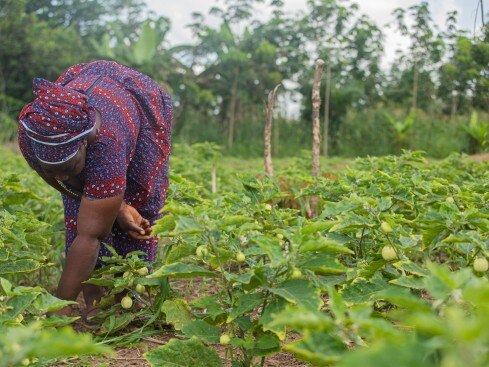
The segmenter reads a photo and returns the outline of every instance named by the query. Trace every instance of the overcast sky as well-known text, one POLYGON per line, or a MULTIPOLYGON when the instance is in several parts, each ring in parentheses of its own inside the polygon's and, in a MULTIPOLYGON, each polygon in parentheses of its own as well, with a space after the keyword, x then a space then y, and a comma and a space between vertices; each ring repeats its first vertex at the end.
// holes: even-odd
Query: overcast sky
MULTIPOLYGON (((146 0, 150 9, 159 15, 163 15, 170 18, 172 25, 172 29, 169 36, 169 40, 172 45, 193 42, 191 33, 186 27, 192 20, 191 16, 192 12, 200 12, 207 15, 209 9, 218 2, 214 0, 146 0)), ((386 36, 384 66, 389 65, 394 58, 396 49, 407 47, 408 43, 405 39, 391 29, 386 29, 385 25, 393 19, 391 13, 397 7, 408 7, 421 1, 419 0, 357 0, 361 12, 366 14, 379 25, 383 28, 386 36)), ((476 10, 479 0, 428 0, 435 23, 443 30, 447 11, 457 10, 459 14, 459 23, 462 28, 473 32, 476 10)), ((306 0, 284 0, 286 12, 297 12, 305 8, 306 0)), ((265 20, 271 13, 266 5, 257 6, 258 18, 265 20)), ((489 0, 484 0, 484 10, 489 12, 489 0)), ((206 17, 211 24, 218 24, 218 19, 206 17)), ((480 26, 480 11, 477 21, 480 26)))

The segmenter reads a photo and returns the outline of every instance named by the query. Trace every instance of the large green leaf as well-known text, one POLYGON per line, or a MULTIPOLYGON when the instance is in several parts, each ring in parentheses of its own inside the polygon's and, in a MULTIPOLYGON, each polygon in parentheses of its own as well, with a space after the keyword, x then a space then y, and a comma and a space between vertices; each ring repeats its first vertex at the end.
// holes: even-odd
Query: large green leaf
POLYGON ((198 338, 194 337, 189 340, 184 340, 172 339, 165 345, 152 350, 143 355, 152 367, 221 367, 222 364, 217 353, 213 348, 207 347, 200 342, 198 338))
POLYGON ((293 353, 298 358, 314 365, 315 366, 328 366, 332 363, 338 362, 342 357, 346 351, 346 348, 338 337, 334 333, 327 331, 317 331, 309 334, 302 340, 286 345, 284 349, 293 353))
POLYGON ((340 264, 336 258, 329 256, 325 254, 320 254, 308 259, 298 264, 302 268, 307 269, 312 271, 316 274, 323 275, 330 275, 341 274, 346 272, 347 268, 340 264))
POLYGON ((320 237, 308 240, 300 245, 299 252, 303 253, 315 251, 333 254, 342 253, 349 254, 353 254, 353 251, 346 247, 342 244, 335 240, 327 239, 323 237, 320 237))
POLYGON ((344 359, 339 364, 340 367, 391 367, 394 365, 398 367, 432 367, 439 365, 433 363, 430 358, 426 358, 427 346, 419 342, 404 340, 400 341, 384 340, 376 343, 369 347, 356 350, 346 354, 344 359))
POLYGON ((230 312, 226 322, 229 323, 233 321, 236 318, 242 315, 247 312, 251 311, 255 308, 262 304, 264 300, 264 295, 256 293, 257 294, 240 294, 237 299, 230 312))
POLYGON ((255 243, 266 253, 270 260, 270 266, 275 268, 280 266, 284 264, 286 260, 283 252, 280 246, 279 240, 270 238, 265 236, 257 236, 251 240, 255 243))
POLYGON ((34 301, 38 295, 34 293, 26 293, 28 294, 23 294, 11 297, 6 303, 7 307, 8 307, 7 312, 7 316, 10 318, 14 318, 28 308, 34 301))
POLYGON ((208 323, 202 320, 193 320, 195 321, 188 322, 183 325, 181 329, 184 335, 190 338, 192 337, 196 337, 208 343, 218 343, 221 333, 219 329, 215 326, 208 323))
POLYGON ((48 293, 46 293, 38 296, 32 304, 35 309, 44 313, 54 311, 62 308, 71 304, 77 304, 77 302, 71 301, 62 300, 48 293))
POLYGON ((390 285, 382 279, 377 277, 378 278, 372 278, 372 280, 368 281, 362 278, 358 278, 344 288, 341 294, 344 301, 351 303, 361 303, 375 300, 376 295, 380 292, 386 289, 390 285))
POLYGON ((266 333, 259 336, 253 344, 252 351, 253 351, 253 355, 258 357, 267 356, 271 354, 280 350, 280 341, 276 334, 270 333, 266 333))
POLYGON ((76 355, 99 354, 107 354, 111 352, 110 347, 94 344, 89 334, 76 333, 71 327, 66 327, 54 332, 51 330, 43 330, 35 340, 29 342, 32 346, 32 356, 47 357, 55 357, 59 358, 64 356, 69 357, 76 355))
POLYGON ((174 222, 176 223, 175 227, 173 231, 169 233, 169 236, 186 235, 195 234, 203 232, 204 230, 200 224, 194 218, 190 217, 181 216, 174 222))
POLYGON ((113 315, 109 316, 103 323, 97 334, 108 334, 106 335, 112 334, 124 328, 135 319, 136 315, 130 312, 126 312, 117 316, 113 315))
POLYGON ((166 318, 166 322, 173 325, 176 330, 181 330, 183 325, 193 320, 193 316, 191 313, 190 308, 185 300, 181 299, 175 299, 173 300, 166 300, 161 307, 161 311, 165 313, 166 318))
POLYGON ((29 273, 34 271, 40 268, 41 264, 37 261, 26 259, 22 259, 20 260, 8 262, 0 263, 0 275, 7 274, 12 274, 29 273))
POLYGON ((285 299, 293 304, 313 309, 319 309, 324 304, 320 297, 320 292, 310 281, 303 279, 294 279, 292 280, 287 280, 280 284, 280 286, 274 288, 270 288, 269 291, 285 299))
POLYGON ((333 320, 324 313, 313 309, 301 307, 290 307, 290 306, 277 313, 272 315, 272 320, 268 325, 273 328, 280 327, 286 327, 291 329, 300 331, 311 330, 330 330, 333 326, 333 320))
POLYGON ((278 336, 280 340, 284 340, 286 336, 286 325, 278 325, 274 323, 275 316, 285 308, 287 304, 287 301, 280 297, 276 297, 276 298, 268 302, 261 316, 260 317, 259 322, 262 326, 264 331, 272 331, 278 336))
POLYGON ((205 269, 199 266, 193 264, 177 263, 165 265, 146 277, 151 278, 167 277, 178 278, 206 277, 214 277, 217 275, 213 272, 205 269))

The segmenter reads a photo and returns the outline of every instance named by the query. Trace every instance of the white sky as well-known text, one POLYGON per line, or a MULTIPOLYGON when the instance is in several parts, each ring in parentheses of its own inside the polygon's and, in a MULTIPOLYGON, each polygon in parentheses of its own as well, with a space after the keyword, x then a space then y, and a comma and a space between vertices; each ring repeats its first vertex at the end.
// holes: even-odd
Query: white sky
MULTIPOLYGON (((186 27, 192 20, 191 13, 196 12, 201 12, 211 24, 219 24, 219 19, 208 17, 208 10, 218 3, 222 4, 222 0, 218 2, 214 0, 146 0, 149 8, 157 14, 167 16, 171 20, 172 26, 168 41, 173 45, 193 42, 191 32, 186 27)), ((391 13, 396 8, 401 7, 406 8, 421 1, 419 0, 356 0, 360 7, 360 12, 367 14, 375 23, 383 28, 385 36, 385 56, 382 64, 387 67, 394 59, 396 49, 408 47, 408 41, 385 25, 393 20, 391 13)), ((473 32, 476 10, 479 0, 428 0, 434 21, 443 30, 447 11, 458 10, 460 27, 473 32)), ((307 0, 284 0, 286 12, 298 12, 306 7, 307 0)), ((266 5, 259 5, 257 9, 257 17, 264 20, 269 16, 270 11, 266 5)), ((484 12, 489 12, 489 0, 484 0, 484 12)), ((480 9, 476 24, 480 26, 480 9)))

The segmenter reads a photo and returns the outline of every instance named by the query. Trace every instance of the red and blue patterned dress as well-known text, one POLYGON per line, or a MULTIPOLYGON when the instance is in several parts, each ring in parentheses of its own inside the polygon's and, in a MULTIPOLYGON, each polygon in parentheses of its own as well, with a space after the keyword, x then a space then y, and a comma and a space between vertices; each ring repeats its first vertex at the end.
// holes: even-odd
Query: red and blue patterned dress
MULTIPOLYGON (((171 99, 157 83, 147 76, 132 69, 114 62, 101 61, 72 66, 57 79, 56 83, 83 93, 91 87, 88 103, 101 113, 102 122, 94 143, 89 145, 86 156, 85 167, 77 178, 83 185, 83 196, 95 199, 103 199, 124 193, 124 201, 138 210, 141 215, 152 223, 161 216, 159 212, 164 205, 168 183, 168 169, 171 146, 171 128, 173 113, 171 99)), ((154 261, 157 248, 157 240, 155 236, 148 240, 134 240, 121 230, 116 223, 113 227, 112 232, 101 244, 97 265, 103 264, 101 257, 111 255, 104 244, 110 245, 122 256, 137 250, 145 252, 147 261, 154 261)), ((78 212, 81 200, 62 195, 64 207, 67 252, 76 236, 78 212)), ((30 145, 31 141, 27 136, 24 128, 19 125, 19 145, 24 156, 31 167, 38 172, 42 171, 30 145)))

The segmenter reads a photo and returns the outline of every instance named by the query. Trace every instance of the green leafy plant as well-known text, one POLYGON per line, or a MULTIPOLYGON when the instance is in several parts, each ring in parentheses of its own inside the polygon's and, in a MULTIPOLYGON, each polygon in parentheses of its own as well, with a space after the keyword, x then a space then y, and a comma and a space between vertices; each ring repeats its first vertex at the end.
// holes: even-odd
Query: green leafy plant
POLYGON ((485 122, 479 120, 477 112, 473 110, 468 126, 464 126, 464 128, 471 138, 475 140, 480 148, 484 149, 488 142, 489 123, 485 122))

